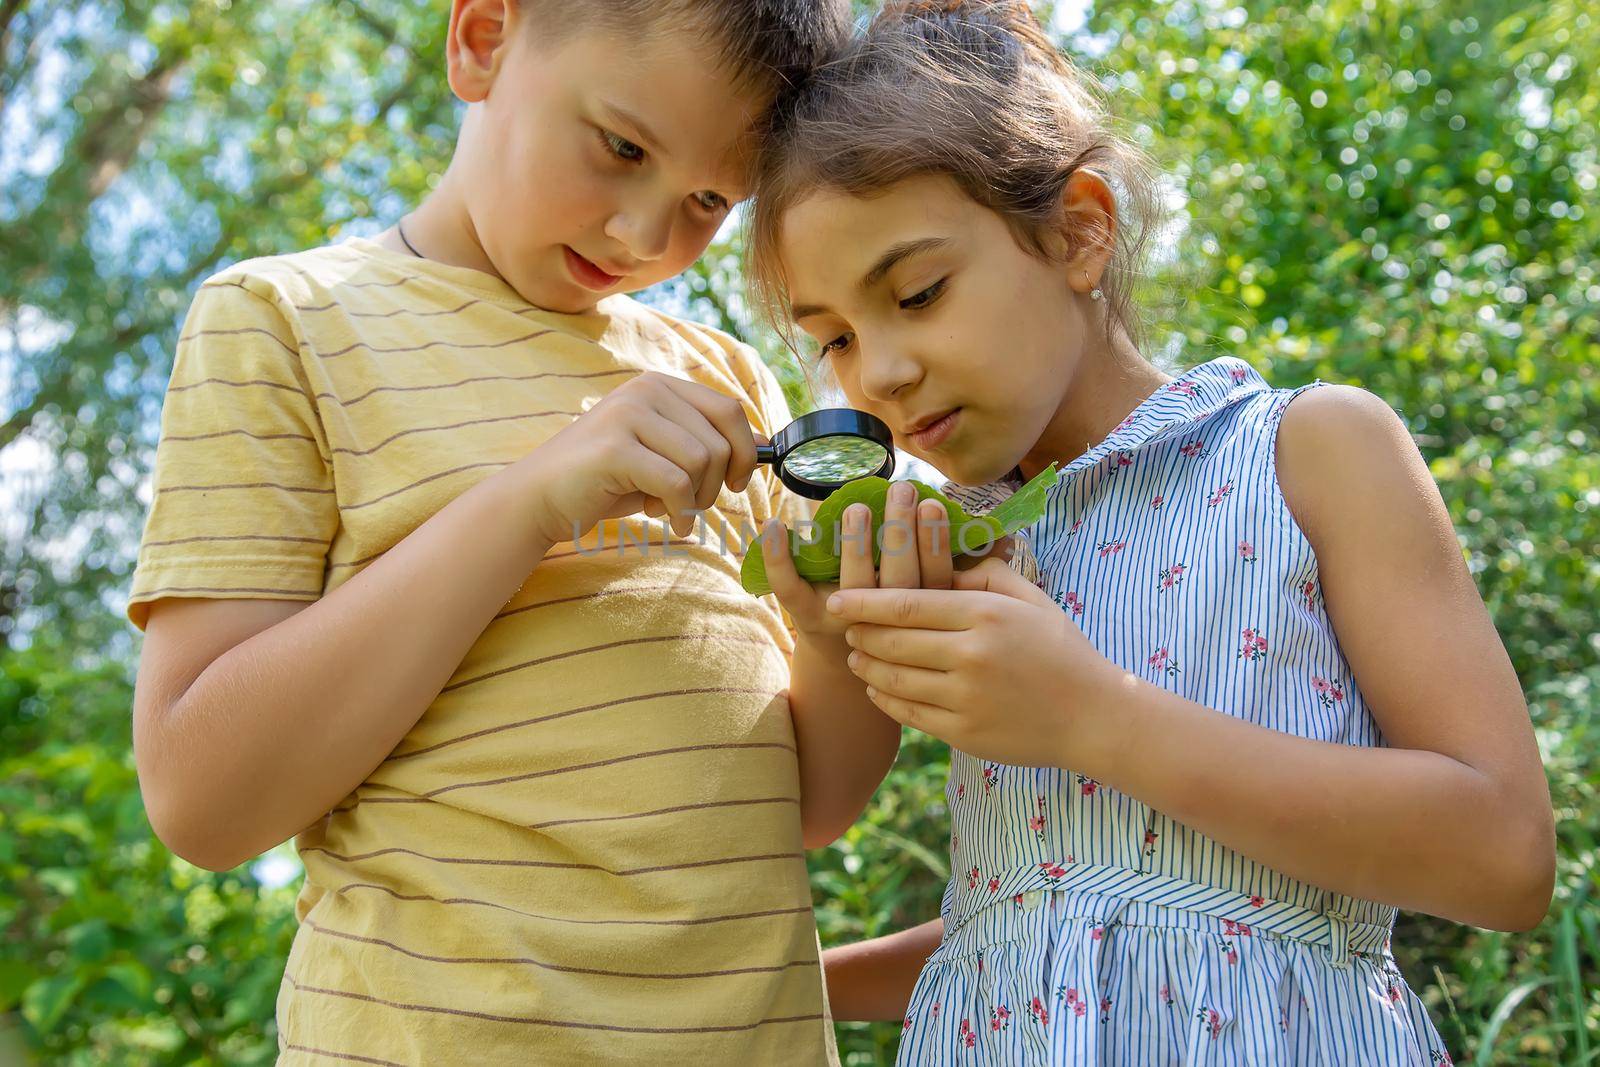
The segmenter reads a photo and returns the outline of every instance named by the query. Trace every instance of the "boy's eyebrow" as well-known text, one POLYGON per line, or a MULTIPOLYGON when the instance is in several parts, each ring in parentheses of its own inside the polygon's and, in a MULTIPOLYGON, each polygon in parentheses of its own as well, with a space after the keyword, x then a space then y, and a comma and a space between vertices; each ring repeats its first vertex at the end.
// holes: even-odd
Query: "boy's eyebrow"
MULTIPOLYGON (((885 251, 863 277, 859 288, 866 290, 878 283, 896 264, 913 255, 943 247, 951 243, 949 238, 939 237, 928 237, 896 243, 885 251)), ((816 305, 793 305, 790 309, 790 318, 797 320, 827 312, 826 308, 816 305)))
POLYGON ((617 105, 608 101, 602 101, 603 108, 610 113, 612 117, 631 127, 638 140, 644 142, 644 146, 663 156, 667 155, 660 140, 637 116, 617 105))

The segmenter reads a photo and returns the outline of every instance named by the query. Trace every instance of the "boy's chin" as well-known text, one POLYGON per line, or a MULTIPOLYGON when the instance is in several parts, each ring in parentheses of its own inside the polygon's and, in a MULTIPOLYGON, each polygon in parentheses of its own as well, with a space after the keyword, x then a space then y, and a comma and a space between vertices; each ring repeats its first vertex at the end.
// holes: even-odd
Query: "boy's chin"
POLYGON ((579 315, 593 311, 596 305, 609 294, 590 291, 569 281, 534 280, 523 286, 513 286, 528 303, 539 309, 557 314, 579 315))

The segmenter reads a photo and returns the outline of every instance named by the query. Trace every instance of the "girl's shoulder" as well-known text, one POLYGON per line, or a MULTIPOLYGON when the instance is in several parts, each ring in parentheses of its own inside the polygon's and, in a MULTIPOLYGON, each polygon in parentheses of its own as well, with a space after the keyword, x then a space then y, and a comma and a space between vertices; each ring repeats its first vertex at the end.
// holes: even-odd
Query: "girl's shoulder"
MULTIPOLYGON (((1395 482, 1394 474, 1402 470, 1428 480, 1427 490, 1435 492, 1424 461, 1399 414, 1374 393, 1352 386, 1325 384, 1320 388, 1295 391, 1281 402, 1276 413, 1275 467, 1278 486, 1292 514, 1312 540, 1334 520, 1381 504, 1378 486, 1395 482)), ((1398 499, 1390 503, 1404 508, 1406 501, 1398 499)))

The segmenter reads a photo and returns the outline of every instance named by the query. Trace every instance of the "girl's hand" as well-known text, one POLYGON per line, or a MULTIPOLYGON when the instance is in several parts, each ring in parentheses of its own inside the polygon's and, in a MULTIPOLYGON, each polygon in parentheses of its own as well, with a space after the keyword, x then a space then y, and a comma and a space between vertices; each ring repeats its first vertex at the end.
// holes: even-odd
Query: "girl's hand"
POLYGON ((1084 744, 1093 743, 1092 714, 1121 675, 1116 666, 1099 654, 1054 601, 999 560, 988 560, 954 576, 951 591, 844 589, 828 599, 828 614, 845 625, 853 672, 868 685, 868 696, 887 715, 981 759, 1022 766, 1075 766, 1084 744))
MULTIPOLYGON (((828 597, 838 589, 951 589, 956 568, 949 552, 949 524, 945 509, 930 499, 917 506, 915 490, 904 482, 891 486, 885 505, 885 520, 880 532, 872 529, 872 510, 865 504, 851 505, 843 514, 840 534, 841 572, 839 583, 811 583, 800 577, 786 548, 789 533, 780 520, 771 520, 760 535, 767 576, 774 592, 801 635, 816 640, 839 641, 848 623, 825 610, 828 597), (882 539, 879 567, 874 569, 872 550, 874 538, 882 539)), ((1009 552, 1009 540, 992 546, 991 551, 1009 552)))

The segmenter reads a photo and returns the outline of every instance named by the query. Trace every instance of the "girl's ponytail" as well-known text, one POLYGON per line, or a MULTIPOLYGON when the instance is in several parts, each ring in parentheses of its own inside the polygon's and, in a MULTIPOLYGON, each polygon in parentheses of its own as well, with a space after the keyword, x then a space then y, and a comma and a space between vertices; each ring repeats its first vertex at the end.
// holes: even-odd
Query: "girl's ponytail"
POLYGON ((1071 66, 1045 32, 1026 0, 900 0, 886 5, 881 17, 899 17, 932 21, 940 20, 970 27, 987 26, 999 29, 1010 35, 1034 62, 1069 75, 1073 73, 1071 66))

